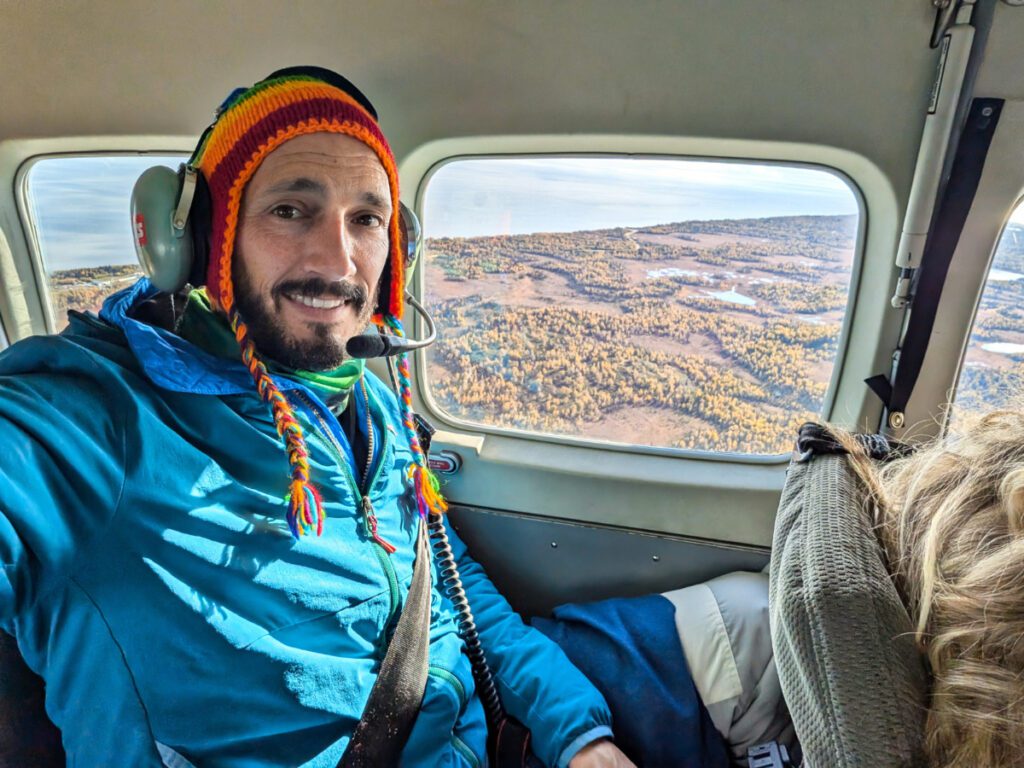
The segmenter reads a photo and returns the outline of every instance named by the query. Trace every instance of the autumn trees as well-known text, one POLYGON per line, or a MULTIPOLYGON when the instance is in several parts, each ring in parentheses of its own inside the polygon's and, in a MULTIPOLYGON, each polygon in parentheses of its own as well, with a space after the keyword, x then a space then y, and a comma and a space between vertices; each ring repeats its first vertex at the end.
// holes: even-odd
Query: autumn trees
POLYGON ((430 388, 442 406, 456 416, 487 424, 555 434, 593 434, 590 424, 607 423, 609 440, 633 419, 686 417, 685 424, 668 442, 677 447, 745 453, 776 453, 786 451, 800 422, 817 417, 827 386, 827 373, 836 354, 839 322, 814 317, 845 306, 851 256, 854 231, 852 217, 802 217, 791 221, 784 219, 680 223, 647 228, 431 241, 428 245, 428 286, 443 338, 431 352, 430 388), (566 287, 565 296, 546 302, 508 296, 493 277, 521 275, 559 275, 566 287), (446 298, 444 280, 474 280, 472 294, 446 298), (756 298, 746 306, 729 306, 713 288, 734 290, 756 298))

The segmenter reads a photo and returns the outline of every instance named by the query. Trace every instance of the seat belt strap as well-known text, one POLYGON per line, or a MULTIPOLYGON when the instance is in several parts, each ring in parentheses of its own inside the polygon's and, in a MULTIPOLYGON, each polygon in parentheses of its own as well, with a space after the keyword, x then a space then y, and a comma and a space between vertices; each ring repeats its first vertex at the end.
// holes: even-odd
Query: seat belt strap
POLYGON ((337 768, 374 768, 397 765, 422 704, 428 673, 429 635, 431 596, 431 570, 432 562, 425 524, 421 520, 416 545, 416 557, 411 585, 395 631, 359 722, 337 768))
POLYGON ((949 180, 926 243, 902 348, 893 381, 881 373, 864 381, 887 407, 891 423, 895 413, 900 414, 897 422, 888 426, 900 426, 923 364, 949 268, 977 190, 1004 101, 991 98, 975 98, 972 103, 955 155, 949 180))

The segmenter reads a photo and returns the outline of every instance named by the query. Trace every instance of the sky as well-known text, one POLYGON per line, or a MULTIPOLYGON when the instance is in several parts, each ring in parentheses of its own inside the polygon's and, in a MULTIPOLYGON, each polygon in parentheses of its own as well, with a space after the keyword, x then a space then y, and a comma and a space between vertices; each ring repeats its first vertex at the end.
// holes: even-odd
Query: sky
MULTIPOLYGON (((590 157, 586 158, 513 158, 460 160, 443 165, 429 179, 423 201, 424 234, 429 237, 517 234, 644 226, 696 219, 753 218, 772 216, 857 214, 857 197, 842 178, 822 169, 734 162, 590 157)), ((182 157, 120 155, 112 157, 49 158, 38 162, 29 170, 27 195, 47 268, 51 271, 85 266, 130 264, 136 261, 129 219, 129 195, 136 178, 149 166, 160 163, 176 168, 182 157)), ((1024 226, 1024 209, 1021 205, 1011 220, 1024 226)))
POLYGON ((143 156, 122 155, 106 157, 89 156, 43 159, 30 168, 27 181, 28 199, 39 240, 44 262, 49 271, 101 265, 137 264, 130 222, 130 193, 135 181, 143 171, 154 165, 163 164, 176 169, 185 158, 151 155, 143 156))
POLYGON ((470 159, 452 162, 440 167, 430 178, 424 196, 424 233, 429 237, 463 237, 485 235, 589 230, 616 227, 636 227, 698 219, 760 218, 772 216, 857 214, 857 197, 843 179, 825 170, 749 163, 640 158, 579 157, 575 158, 470 159))

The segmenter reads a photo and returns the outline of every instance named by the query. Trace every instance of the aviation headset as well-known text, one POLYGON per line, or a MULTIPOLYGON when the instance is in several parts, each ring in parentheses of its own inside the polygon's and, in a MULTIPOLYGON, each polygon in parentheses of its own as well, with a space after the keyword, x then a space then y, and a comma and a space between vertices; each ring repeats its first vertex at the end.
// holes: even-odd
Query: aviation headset
MULTIPOLYGON (((165 166, 155 166, 144 171, 134 186, 131 196, 131 220, 137 256, 145 273, 156 288, 165 293, 177 293, 187 284, 198 286, 206 283, 212 214, 210 193, 205 177, 194 164, 206 138, 226 108, 249 89, 239 88, 233 91, 217 110, 214 121, 204 132, 188 161, 180 166, 177 172, 165 166)), ((405 257, 407 279, 411 276, 422 247, 422 231, 415 213, 401 202, 397 214, 400 222, 399 231, 405 257)), ((377 113, 367 98, 344 77, 320 67, 293 67, 275 71, 266 80, 289 75, 308 75, 340 88, 355 98, 376 119, 377 113)))

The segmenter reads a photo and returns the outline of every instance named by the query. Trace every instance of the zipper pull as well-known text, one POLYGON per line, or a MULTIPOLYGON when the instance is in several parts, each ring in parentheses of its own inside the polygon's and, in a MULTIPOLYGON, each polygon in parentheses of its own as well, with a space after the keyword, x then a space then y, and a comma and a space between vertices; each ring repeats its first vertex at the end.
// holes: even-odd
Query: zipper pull
POLYGON ((379 545, 389 554, 393 554, 396 550, 395 546, 381 537, 378 533, 378 520, 376 516, 370 499, 368 495, 363 495, 361 502, 364 516, 368 531, 372 540, 379 545))

